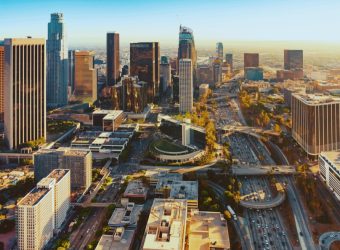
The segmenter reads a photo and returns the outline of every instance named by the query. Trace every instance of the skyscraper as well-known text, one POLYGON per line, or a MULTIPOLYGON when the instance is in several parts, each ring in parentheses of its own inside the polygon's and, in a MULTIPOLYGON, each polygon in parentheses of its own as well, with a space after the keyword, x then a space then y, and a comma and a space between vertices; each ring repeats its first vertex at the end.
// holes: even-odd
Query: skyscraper
POLYGON ((5 57, 4 48, 5 48, 2 41, 0 41, 0 122, 3 122, 4 120, 4 69, 5 65, 4 60, 5 62, 5 57))
POLYGON ((46 78, 45 55, 45 39, 21 38, 16 39, 5 39, 5 70, 4 93, 7 93, 4 97, 5 123, 4 122, 5 134, 5 139, 10 149, 15 148, 26 142, 46 138, 46 78))
POLYGON ((213 65, 213 84, 221 83, 222 81, 222 63, 220 59, 218 58, 217 57, 214 61, 212 67, 213 65))
POLYGON ((94 102, 97 98, 97 72, 94 66, 94 51, 74 51, 74 90, 73 94, 76 100, 80 100, 86 102, 94 102))
POLYGON ((130 76, 138 76, 139 81, 146 81, 149 85, 149 90, 148 92, 149 102, 153 101, 154 97, 158 96, 159 92, 160 74, 160 69, 159 71, 160 63, 160 57, 159 42, 142 42, 138 43, 130 43, 130 76))
POLYGON ((193 69, 192 60, 190 59, 180 59, 179 62, 179 106, 180 104, 179 110, 181 113, 192 112, 193 106, 193 69))
POLYGON ((67 97, 68 89, 68 52, 65 33, 64 20, 62 13, 52 13, 51 16, 51 20, 48 25, 48 38, 46 46, 47 50, 47 107, 58 107, 67 105, 68 95, 67 97))
POLYGON ((107 33, 107 41, 106 45, 107 53, 107 85, 110 86, 114 85, 119 81, 120 75, 119 70, 120 72, 120 59, 119 38, 119 33, 107 33))
POLYGON ((233 54, 229 53, 227 53, 226 56, 226 61, 230 68, 231 73, 233 70, 233 54))
POLYGON ((292 70, 303 69, 303 50, 284 50, 284 69, 287 70, 292 70))
POLYGON ((192 60, 193 80, 196 85, 196 78, 197 58, 197 54, 196 52, 194 39, 193 32, 190 28, 184 26, 180 26, 179 39, 178 56, 178 60, 187 58, 192 60))
POLYGON ((259 54, 257 53, 244 53, 244 68, 251 67, 259 67, 259 54))
POLYGON ((165 56, 162 56, 161 58, 160 71, 160 92, 163 93, 169 88, 167 87, 171 87, 171 70, 170 61, 169 57, 165 56))
POLYGON ((216 54, 217 58, 219 58, 222 62, 223 60, 223 43, 219 42, 216 44, 216 54))

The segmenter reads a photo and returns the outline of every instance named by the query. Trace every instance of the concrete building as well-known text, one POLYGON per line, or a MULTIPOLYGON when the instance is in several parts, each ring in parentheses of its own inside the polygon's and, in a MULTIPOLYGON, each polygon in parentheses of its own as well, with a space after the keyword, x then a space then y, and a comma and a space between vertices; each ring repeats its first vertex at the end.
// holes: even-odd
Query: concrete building
POLYGON ((142 42, 138 43, 130 43, 130 76, 137 76, 139 80, 148 83, 148 102, 153 102, 155 97, 159 95, 160 73, 159 67, 160 65, 160 50, 158 42, 142 42))
POLYGON ((107 63, 107 68, 106 72, 107 76, 107 84, 108 86, 112 86, 119 82, 120 76, 120 56, 119 37, 119 33, 114 32, 112 33, 107 33, 106 53, 107 63))
POLYGON ((196 71, 197 71, 197 84, 208 83, 212 84, 213 82, 213 70, 211 66, 212 65, 199 65, 196 71))
POLYGON ((62 225, 66 218, 68 211, 70 207, 71 187, 71 177, 70 170, 66 169, 55 169, 45 178, 50 179, 55 179, 54 192, 54 215, 55 229, 60 229, 62 225))
POLYGON ((79 100, 85 102, 94 102, 97 98, 97 71, 94 67, 94 57, 95 53, 92 51, 74 51, 74 87, 73 96, 75 100, 79 100))
POLYGON ((0 122, 4 122, 4 77, 5 59, 5 48, 2 41, 0 41, 0 122))
POLYGON ((188 250, 198 250, 196 249, 205 250, 217 249, 220 250, 230 250, 230 242, 228 230, 227 223, 222 214, 218 212, 211 212, 192 210, 190 219, 188 222, 188 250))
POLYGON ((68 99, 70 99, 72 94, 74 91, 75 73, 75 50, 69 50, 68 53, 68 99))
POLYGON ((230 68, 230 71, 233 72, 233 54, 229 53, 228 53, 224 56, 226 57, 226 61, 230 68))
POLYGON ((332 151, 328 152, 321 152, 319 156, 319 161, 320 175, 323 180, 331 190, 337 198, 338 199, 340 200, 340 152, 335 151, 332 151))
POLYGON ((68 51, 66 38, 64 21, 64 17, 62 13, 52 13, 51 16, 51 20, 48 25, 48 37, 46 46, 47 48, 47 100, 47 106, 53 108, 67 105, 68 99, 68 56, 68 51))
POLYGON ((54 190, 56 181, 52 178, 45 178, 40 181, 35 188, 28 193, 23 199, 21 199, 17 205, 16 212, 16 230, 18 245, 18 249, 22 250, 26 249, 39 250, 44 248, 44 247, 53 236, 53 232, 55 227, 54 200, 55 191, 54 190))
POLYGON ((340 98, 334 97, 329 95, 299 94, 293 94, 291 103, 292 117, 292 136, 309 155, 318 155, 323 151, 331 151, 340 149, 340 98))
POLYGON ((303 50, 284 50, 284 69, 287 70, 299 70, 297 69, 303 70, 303 50))
POLYGON ((223 43, 219 42, 217 43, 216 44, 216 54, 217 58, 219 58, 222 62, 223 60, 223 54, 224 56, 223 51, 223 43))
POLYGON ((255 67, 255 68, 259 67, 259 54, 257 53, 244 53, 244 69, 250 67, 255 67))
POLYGON ((15 39, 5 39, 4 43, 5 49, 5 69, 4 92, 4 101, 5 121, 4 125, 5 131, 5 139, 10 149, 16 148, 20 145, 26 142, 46 138, 46 83, 45 50, 45 39, 21 38, 15 39), (19 73, 24 71, 24 74, 19 73))
POLYGON ((119 227, 119 228, 114 229, 113 233, 109 235, 106 234, 102 235, 97 245, 96 250, 132 250, 133 241, 135 236, 135 229, 127 229, 123 227, 119 227))
POLYGON ((179 62, 179 110, 181 113, 192 112, 193 106, 193 72, 192 63, 191 59, 180 59, 179 62))
POLYGON ((200 97, 205 96, 207 96, 209 92, 209 84, 201 84, 199 87, 199 95, 200 97))
POLYGON ((139 218, 139 216, 143 208, 143 205, 137 205, 134 203, 130 202, 129 201, 125 207, 117 207, 112 214, 108 222, 108 226, 111 228, 126 227, 132 228, 136 228, 139 218))
POLYGON ((154 199, 153 203, 145 231, 141 249, 146 250, 184 250, 185 248, 186 225, 187 217, 187 201, 179 199, 154 199))
POLYGON ((173 182, 170 187, 171 191, 170 192, 170 196, 165 198, 178 199, 183 199, 187 200, 187 208, 189 213, 192 210, 198 209, 198 182, 196 181, 173 181, 173 182))
POLYGON ((161 57, 160 72, 160 94, 165 93, 167 89, 171 87, 171 69, 170 60, 168 57, 164 56, 161 57))
POLYGON ((215 59, 212 65, 213 69, 213 85, 218 84, 222 82, 222 60, 218 58, 216 59, 215 59))
POLYGON ((116 130, 122 123, 125 119, 125 116, 122 110, 95 110, 92 114, 92 118, 93 126, 100 127, 101 127, 103 131, 110 132, 112 132, 116 130))
POLYGON ((71 186, 72 190, 81 189, 87 189, 90 187, 92 180, 92 154, 90 151, 82 150, 77 150, 65 148, 60 148, 56 150, 41 150, 34 154, 33 158, 34 160, 34 166, 35 180, 38 181, 47 176, 52 170, 57 169, 67 169, 71 170, 71 186))
POLYGON ((145 201, 147 197, 148 192, 148 188, 143 184, 143 182, 137 180, 135 181, 130 181, 124 192, 123 197, 128 198, 129 198, 129 201, 137 201, 135 202, 145 201))

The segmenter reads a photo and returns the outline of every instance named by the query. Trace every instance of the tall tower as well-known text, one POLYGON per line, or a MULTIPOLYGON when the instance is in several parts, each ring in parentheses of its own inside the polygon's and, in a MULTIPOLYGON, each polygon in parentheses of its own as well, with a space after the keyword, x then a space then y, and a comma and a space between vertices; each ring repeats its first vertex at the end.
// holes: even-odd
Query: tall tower
POLYGON ((196 85, 196 78, 197 58, 197 54, 196 52, 194 39, 193 32, 190 28, 182 26, 180 26, 179 39, 178 56, 178 60, 187 58, 192 60, 193 80, 196 85))
POLYGON ((48 38, 46 46, 47 46, 47 107, 58 107, 67 105, 68 81, 68 52, 66 40, 64 22, 64 18, 62 13, 52 13, 51 16, 51 20, 48 25, 48 38))
POLYGON ((193 64, 191 59, 180 59, 179 62, 179 103, 180 105, 179 110, 181 113, 192 112, 193 106, 193 64))
POLYGON ((154 98, 159 95, 160 72, 159 67, 160 69, 160 51, 158 42, 142 42, 138 43, 130 43, 130 76, 138 76, 139 80, 147 82, 149 85, 149 89, 148 94, 149 98, 148 102, 152 102, 154 98))
POLYGON ((253 67, 259 67, 259 54, 257 53, 244 53, 244 68, 253 67))
POLYGON ((21 38, 16 39, 5 39, 4 43, 5 47, 5 68, 4 93, 7 93, 4 97, 5 123, 4 122, 5 134, 5 138, 8 144, 9 148, 16 148, 20 145, 26 142, 46 138, 46 78, 45 55, 45 39, 21 38))
POLYGON ((216 55, 222 62, 223 60, 223 43, 219 42, 216 44, 216 55))
POLYGON ((120 60, 119 39, 119 33, 107 33, 107 84, 108 86, 112 86, 116 84, 119 80, 120 74, 119 72, 120 68, 120 60))
POLYGON ((5 59, 4 52, 4 48, 5 48, 2 41, 0 41, 0 122, 3 122, 4 120, 4 69, 5 65, 4 61, 5 59))
POLYGON ((303 68, 303 50, 284 50, 284 69, 287 70, 298 70, 296 69, 302 70, 303 68))

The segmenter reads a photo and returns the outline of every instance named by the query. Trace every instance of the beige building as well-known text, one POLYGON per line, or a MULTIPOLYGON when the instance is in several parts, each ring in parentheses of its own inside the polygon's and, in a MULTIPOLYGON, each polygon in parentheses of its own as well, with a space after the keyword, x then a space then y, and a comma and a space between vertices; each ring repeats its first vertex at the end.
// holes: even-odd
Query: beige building
POLYGON ((186 229, 187 213, 187 201, 180 199, 154 199, 154 200, 149 217, 146 228, 143 240, 141 249, 146 250, 184 250, 185 242, 186 229))
POLYGON ((5 65, 4 60, 5 60, 4 53, 4 46, 0 41, 0 122, 3 122, 4 120, 4 69, 5 65))
POLYGON ((340 98, 335 97, 328 95, 300 94, 293 94, 291 103, 292 117, 292 136, 303 149, 310 155, 318 155, 323 151, 331 151, 340 149, 340 98))
POLYGON ((181 113, 192 112, 193 108, 193 68, 191 59, 180 59, 179 62, 179 110, 181 113))
POLYGON ((45 44, 45 39, 21 38, 16 39, 5 39, 4 43, 5 49, 5 63, 4 94, 5 92, 4 101, 5 121, 4 125, 5 131, 5 138, 9 148, 16 148, 20 145, 28 141, 32 141, 42 138, 46 138, 46 87, 45 44))
POLYGON ((218 212, 214 212, 198 211, 191 211, 191 216, 188 222, 188 250, 210 250, 214 249, 223 250, 230 250, 230 243, 228 231, 227 223, 222 214, 218 212))
POLYGON ((94 57, 95 53, 92 51, 74 51, 74 75, 75 73, 74 80, 74 98, 77 100, 93 102, 97 99, 97 72, 94 66, 94 57))

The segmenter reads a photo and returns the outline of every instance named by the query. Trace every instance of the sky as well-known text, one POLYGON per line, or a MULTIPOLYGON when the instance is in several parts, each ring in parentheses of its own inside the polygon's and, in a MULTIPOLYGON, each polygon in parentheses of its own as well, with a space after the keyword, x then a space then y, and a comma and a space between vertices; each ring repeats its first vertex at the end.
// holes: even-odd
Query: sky
POLYGON ((60 0, 0 0, 0 39, 8 37, 24 37, 29 35, 33 37, 47 37, 47 26, 52 12, 63 12, 70 46, 105 46, 105 34, 109 31, 115 31, 120 33, 121 45, 126 47, 130 42, 159 41, 162 46, 176 46, 178 42, 178 32, 180 23, 193 29, 196 44, 203 46, 220 41, 306 41, 336 43, 340 43, 340 0, 202 0, 60 0))

